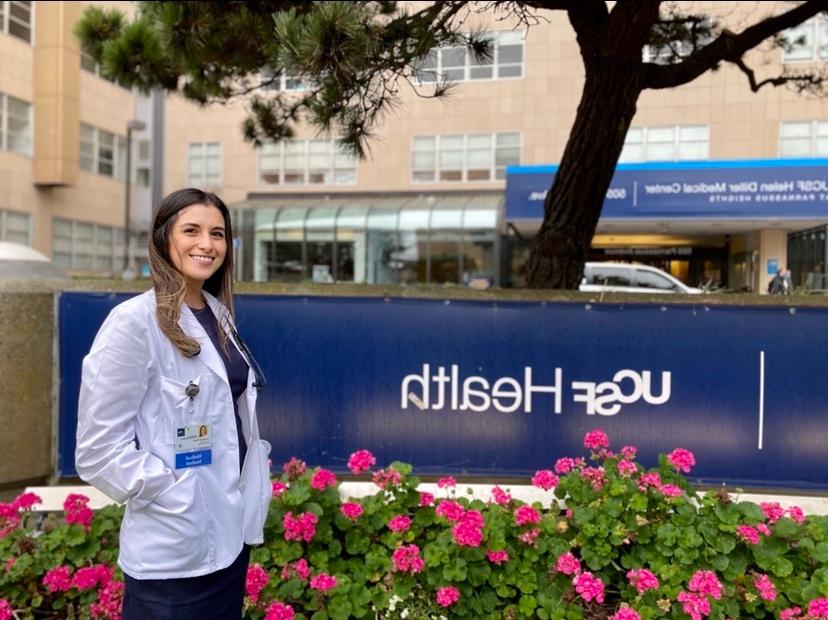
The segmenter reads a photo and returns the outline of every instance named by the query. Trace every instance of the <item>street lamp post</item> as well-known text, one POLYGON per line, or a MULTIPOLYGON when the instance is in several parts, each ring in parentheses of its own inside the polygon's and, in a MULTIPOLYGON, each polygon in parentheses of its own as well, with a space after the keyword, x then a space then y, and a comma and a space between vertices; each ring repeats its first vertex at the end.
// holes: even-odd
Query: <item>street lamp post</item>
POLYGON ((147 127, 143 121, 137 120, 131 120, 127 122, 126 147, 125 195, 125 218, 124 241, 124 254, 123 277, 126 279, 132 279, 135 275, 131 269, 130 251, 131 231, 131 215, 130 211, 131 193, 131 172, 132 165, 131 161, 132 147, 132 131, 143 131, 147 127))

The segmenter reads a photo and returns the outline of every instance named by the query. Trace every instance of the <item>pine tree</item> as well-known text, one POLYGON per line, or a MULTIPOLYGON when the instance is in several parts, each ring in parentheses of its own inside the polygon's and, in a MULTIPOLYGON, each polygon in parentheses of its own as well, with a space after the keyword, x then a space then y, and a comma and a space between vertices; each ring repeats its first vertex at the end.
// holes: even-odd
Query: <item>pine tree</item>
POLYGON ((243 126, 244 136, 255 144, 292 137, 298 123, 308 123, 339 136, 340 144, 363 158, 384 114, 400 103, 399 89, 409 85, 424 97, 443 98, 453 85, 440 79, 426 88, 417 80, 429 50, 444 46, 467 46, 479 59, 492 56, 486 34, 467 27, 473 13, 484 11, 515 18, 529 27, 549 11, 565 11, 576 35, 586 77, 577 113, 553 184, 544 201, 544 216, 527 265, 528 284, 535 288, 577 288, 604 200, 642 91, 679 87, 728 62, 743 71, 753 92, 767 86, 785 86, 822 95, 826 75, 820 66, 759 80, 744 55, 761 44, 791 47, 783 32, 828 9, 828 0, 808 0, 780 8, 778 3, 761 3, 767 13, 737 33, 721 27, 710 15, 693 11, 692 3, 668 3, 657 0, 619 0, 613 4, 598 0, 545 1, 437 2, 425 6, 388 2, 169 1, 141 2, 135 19, 129 22, 116 11, 89 6, 76 30, 85 51, 101 63, 104 73, 124 85, 147 91, 158 86, 200 103, 224 102, 239 96, 250 97, 250 113, 243 126), (257 93, 269 81, 258 78, 262 74, 278 80, 282 74, 296 76, 312 86, 299 97, 257 93), (642 52, 646 45, 658 52, 656 61, 646 61, 642 52))

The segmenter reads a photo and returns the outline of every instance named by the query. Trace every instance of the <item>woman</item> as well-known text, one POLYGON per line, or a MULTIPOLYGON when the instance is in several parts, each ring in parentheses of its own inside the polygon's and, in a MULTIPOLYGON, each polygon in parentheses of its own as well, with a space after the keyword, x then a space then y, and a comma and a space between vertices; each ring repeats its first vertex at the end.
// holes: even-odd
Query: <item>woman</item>
POLYGON ((116 306, 105 320, 83 365, 77 436, 76 464, 80 477, 127 507, 121 527, 119 564, 125 574, 124 620, 240 618, 250 545, 260 543, 271 494, 268 465, 269 443, 260 439, 255 412, 256 395, 263 384, 260 370, 233 328, 232 291, 233 263, 227 240, 233 239, 228 209, 216 195, 193 189, 183 189, 166 196, 153 219, 149 252, 153 289, 116 306))

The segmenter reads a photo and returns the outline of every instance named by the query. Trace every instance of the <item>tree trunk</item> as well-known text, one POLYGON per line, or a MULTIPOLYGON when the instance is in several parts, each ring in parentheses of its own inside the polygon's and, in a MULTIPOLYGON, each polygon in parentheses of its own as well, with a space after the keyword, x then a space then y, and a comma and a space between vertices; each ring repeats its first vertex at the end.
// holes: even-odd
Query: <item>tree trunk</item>
POLYGON ((553 185, 544 202, 544 219, 533 245, 527 264, 527 280, 529 288, 577 289, 582 276, 583 267, 600 215, 604 199, 614 173, 642 88, 642 62, 640 48, 636 55, 627 54, 607 57, 586 63, 586 79, 576 118, 553 185))

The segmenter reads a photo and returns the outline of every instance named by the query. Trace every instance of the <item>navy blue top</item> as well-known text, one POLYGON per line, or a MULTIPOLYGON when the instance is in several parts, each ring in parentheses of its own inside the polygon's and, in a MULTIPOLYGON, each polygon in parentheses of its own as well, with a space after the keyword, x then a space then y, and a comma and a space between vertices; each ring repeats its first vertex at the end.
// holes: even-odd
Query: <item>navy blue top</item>
POLYGON ((227 374, 233 400, 236 426, 239 448, 239 465, 241 470, 247 450, 247 446, 243 436, 241 421, 239 415, 238 398, 246 391, 249 371, 249 366, 235 345, 228 338, 227 347, 228 356, 220 345, 217 322, 211 308, 207 305, 201 309, 189 308, 205 330, 224 363, 227 374))

